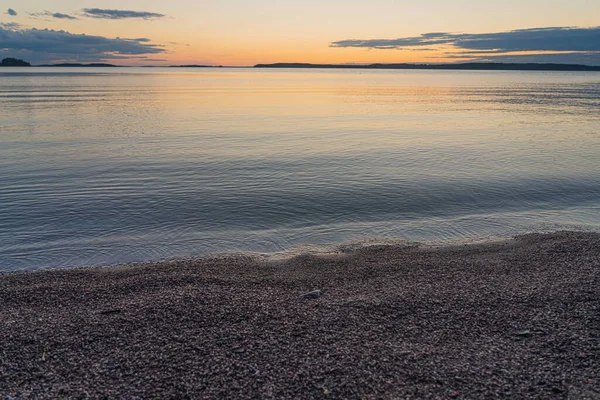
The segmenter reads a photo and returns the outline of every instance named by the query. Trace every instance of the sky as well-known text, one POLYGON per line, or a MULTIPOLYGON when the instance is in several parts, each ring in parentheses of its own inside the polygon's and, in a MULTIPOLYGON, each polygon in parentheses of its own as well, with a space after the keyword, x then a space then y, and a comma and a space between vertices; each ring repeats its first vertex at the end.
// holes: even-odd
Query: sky
POLYGON ((36 0, 0 0, 0 57, 18 57, 35 64, 65 62, 105 62, 122 65, 167 65, 198 64, 239 66, 278 62, 344 63, 430 63, 475 61, 580 63, 600 66, 600 1, 596 0, 329 0, 144 0, 55 0, 51 2, 36 0))

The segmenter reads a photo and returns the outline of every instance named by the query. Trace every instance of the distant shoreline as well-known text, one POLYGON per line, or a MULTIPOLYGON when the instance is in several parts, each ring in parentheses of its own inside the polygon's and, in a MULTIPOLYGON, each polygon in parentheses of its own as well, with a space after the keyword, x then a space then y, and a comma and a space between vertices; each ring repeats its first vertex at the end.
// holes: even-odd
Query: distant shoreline
MULTIPOLYGON (((365 65, 353 64, 322 64, 300 63, 285 63, 257 64, 253 66, 233 66, 193 64, 189 65, 175 65, 159 66, 155 65, 139 66, 125 66, 103 63, 82 64, 78 63, 64 63, 60 64, 49 64, 35 65, 31 67, 57 67, 80 68, 180 68, 216 69, 229 68, 247 69, 251 68, 262 69, 341 69, 362 70, 366 69, 383 70, 444 70, 499 71, 527 71, 600 72, 600 66, 594 66, 578 64, 526 63, 471 63, 449 64, 420 64, 398 63, 389 64, 379 63, 365 65)), ((9 66, 13 67, 22 67, 20 66, 9 66)), ((22 66, 28 68, 31 66, 22 66)))
POLYGON ((380 63, 365 65, 329 64, 291 63, 276 63, 274 64, 257 64, 254 68, 302 68, 309 69, 313 68, 324 69, 385 69, 408 70, 472 70, 495 71, 600 71, 600 66, 593 66, 574 64, 553 64, 531 63, 472 63, 450 64, 408 64, 404 63, 396 64, 384 64, 380 63))
POLYGON ((35 65, 38 67, 85 67, 90 68, 88 67, 97 68, 121 68, 124 66, 112 65, 114 64, 100 63, 81 64, 79 63, 62 63, 60 64, 51 64, 35 65))

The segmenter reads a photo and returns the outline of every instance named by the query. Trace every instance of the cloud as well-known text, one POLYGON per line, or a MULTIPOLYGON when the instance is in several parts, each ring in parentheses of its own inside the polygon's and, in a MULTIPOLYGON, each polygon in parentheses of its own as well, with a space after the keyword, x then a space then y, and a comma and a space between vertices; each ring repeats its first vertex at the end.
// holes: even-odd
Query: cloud
POLYGON ((446 38, 426 36, 432 34, 427 34, 417 37, 402 38, 396 39, 381 39, 359 40, 354 39, 338 41, 331 43, 330 47, 352 47, 376 49, 401 49, 407 47, 430 46, 450 43, 452 41, 446 38))
POLYGON ((109 38, 105 37, 81 34, 73 34, 65 31, 29 29, 18 30, 0 26, 0 56, 17 56, 33 63, 66 62, 98 62, 116 59, 144 58, 148 55, 162 54, 167 50, 161 45, 149 43, 146 38, 136 39, 109 38))
POLYGON ((18 14, 14 9, 10 8, 9 7, 6 13, 7 14, 11 16, 17 16, 18 14))
POLYGON ((77 20, 78 18, 74 16, 67 14, 57 12, 43 11, 45 12, 33 13, 29 13, 30 17, 34 18, 47 17, 58 19, 60 19, 77 20))
POLYGON ((495 33, 476 34, 427 33, 420 36, 394 39, 346 40, 332 42, 331 47, 359 47, 377 49, 400 49, 408 47, 439 45, 452 45, 459 49, 502 52, 529 51, 600 51, 600 27, 582 28, 562 27, 542 28, 526 29, 495 33))
POLYGON ((109 9, 86 8, 82 10, 85 16, 93 18, 108 19, 132 19, 130 18, 147 19, 145 20, 152 19, 162 18, 166 15, 157 13, 142 11, 117 10, 109 9))
POLYGON ((3 28, 13 30, 17 30, 21 28, 22 26, 21 24, 13 22, 9 22, 5 23, 0 22, 0 28, 3 28))
POLYGON ((426 46, 441 46, 454 48, 445 58, 469 58, 479 60, 485 56, 488 61, 522 60, 522 62, 546 62, 551 59, 555 62, 570 62, 575 59, 584 60, 588 63, 600 64, 600 27, 583 28, 579 27, 549 27, 545 28, 522 29, 504 32, 478 34, 433 32, 414 37, 409 37, 393 39, 343 40, 330 43, 330 47, 343 48, 391 49, 418 50, 426 46), (553 54, 520 54, 518 53, 544 52, 553 54))
POLYGON ((58 13, 53 13, 50 15, 54 18, 61 19, 65 19, 76 20, 77 18, 73 16, 66 14, 60 13, 56 12, 58 13))

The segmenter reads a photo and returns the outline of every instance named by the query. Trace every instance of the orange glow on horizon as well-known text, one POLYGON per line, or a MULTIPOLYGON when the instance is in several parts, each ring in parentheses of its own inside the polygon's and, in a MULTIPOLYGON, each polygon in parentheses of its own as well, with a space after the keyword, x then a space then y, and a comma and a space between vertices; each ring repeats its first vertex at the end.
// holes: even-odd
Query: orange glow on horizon
POLYGON ((345 64, 401 63, 432 63, 453 62, 469 60, 470 56, 459 59, 447 57, 445 51, 439 50, 426 51, 392 50, 340 49, 327 47, 321 48, 310 47, 302 48, 279 48, 269 47, 262 49, 258 48, 252 50, 230 49, 217 55, 211 49, 197 50, 203 46, 190 46, 188 47, 179 47, 177 50, 164 55, 165 61, 158 62, 133 60, 127 64, 133 65, 138 64, 156 64, 189 65, 193 64, 204 65, 251 66, 258 64, 281 63, 345 64))

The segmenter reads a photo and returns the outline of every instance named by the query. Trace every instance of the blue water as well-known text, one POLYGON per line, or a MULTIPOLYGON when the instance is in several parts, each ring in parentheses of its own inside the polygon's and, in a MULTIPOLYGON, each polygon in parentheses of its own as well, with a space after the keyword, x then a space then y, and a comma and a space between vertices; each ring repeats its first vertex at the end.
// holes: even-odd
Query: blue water
POLYGON ((512 236, 519 233, 565 229, 600 230, 600 73, 429 71, 190 69, 132 68, 112 69, 0 69, 0 271, 123 263, 220 252, 282 252, 333 249, 340 244, 403 239, 433 242, 450 242, 512 236))

